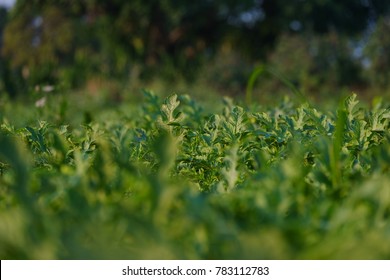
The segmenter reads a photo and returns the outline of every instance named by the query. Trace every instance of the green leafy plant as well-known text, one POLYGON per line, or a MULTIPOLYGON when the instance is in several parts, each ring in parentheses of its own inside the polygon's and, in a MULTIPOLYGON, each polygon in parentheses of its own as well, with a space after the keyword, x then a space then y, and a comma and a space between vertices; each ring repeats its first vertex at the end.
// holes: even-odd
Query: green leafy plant
POLYGON ((325 113, 306 102, 300 103, 286 99, 277 106, 268 108, 253 104, 249 108, 237 105, 230 99, 224 99, 220 106, 208 111, 188 96, 171 95, 163 100, 150 91, 144 91, 143 106, 132 107, 128 104, 115 108, 87 108, 92 117, 88 124, 82 121, 84 111, 63 114, 61 119, 52 120, 61 108, 51 107, 34 114, 27 110, 19 116, 19 122, 10 121, 13 110, 3 111, 0 130, 0 258, 5 259, 212 259, 388 259, 390 255, 390 176, 390 129, 390 108, 381 102, 376 102, 371 109, 360 102, 355 94, 341 101, 336 109, 325 113))

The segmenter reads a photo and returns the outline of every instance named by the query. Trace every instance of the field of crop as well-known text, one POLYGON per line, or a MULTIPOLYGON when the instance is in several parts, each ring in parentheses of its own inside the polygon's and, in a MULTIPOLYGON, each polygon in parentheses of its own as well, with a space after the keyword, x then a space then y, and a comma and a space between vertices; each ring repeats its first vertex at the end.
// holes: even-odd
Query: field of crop
POLYGON ((82 105, 54 96, 34 105, 14 104, 5 99, 0 102, 0 259, 390 259, 390 106, 376 99, 370 107, 361 103, 355 95, 349 96, 331 111, 325 112, 303 101, 299 103, 286 99, 277 106, 239 105, 226 97, 214 108, 206 109, 188 96, 172 95, 164 99, 146 90, 141 105, 102 106, 102 110, 82 111, 82 105))

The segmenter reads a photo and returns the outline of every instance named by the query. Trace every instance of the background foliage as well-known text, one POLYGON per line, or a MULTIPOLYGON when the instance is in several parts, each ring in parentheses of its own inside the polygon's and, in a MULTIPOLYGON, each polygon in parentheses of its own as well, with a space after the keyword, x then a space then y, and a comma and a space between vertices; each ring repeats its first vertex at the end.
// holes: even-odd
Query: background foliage
MULTIPOLYGON (((315 91, 317 95, 326 95, 344 88, 348 92, 353 90, 368 94, 388 92, 389 59, 386 55, 388 47, 386 36, 389 25, 389 5, 387 1, 373 0, 359 1, 351 0, 339 2, 332 1, 276 0, 214 1, 207 0, 195 1, 109 1, 83 0, 71 1, 19 0, 11 10, 1 9, 0 36, 2 82, 0 88, 1 92, 14 96, 18 94, 23 95, 34 90, 37 85, 52 84, 64 89, 85 88, 91 90, 104 86, 113 91, 122 92, 124 88, 151 85, 156 80, 161 81, 171 87, 181 81, 202 84, 224 94, 239 95, 244 87, 249 74, 257 64, 268 64, 286 75, 303 91, 315 91)), ((260 83, 259 92, 283 91, 279 84, 274 81, 270 83, 260 83)))

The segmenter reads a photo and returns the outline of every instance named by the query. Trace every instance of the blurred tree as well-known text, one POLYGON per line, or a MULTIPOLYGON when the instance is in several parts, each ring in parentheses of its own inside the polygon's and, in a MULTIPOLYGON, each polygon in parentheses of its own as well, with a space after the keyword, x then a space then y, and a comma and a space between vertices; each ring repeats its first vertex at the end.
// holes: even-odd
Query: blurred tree
POLYGON ((358 34, 366 28, 370 21, 375 21, 378 16, 388 13, 390 6, 389 1, 377 0, 363 0, 359 1, 353 0, 334 1, 330 0, 296 0, 292 1, 284 0, 278 0, 284 8, 282 17, 290 24, 291 29, 299 29, 310 30, 316 33, 322 34, 332 31, 336 31, 343 34, 354 35, 358 34), (298 21, 299 25, 296 24, 298 21))
MULTIPOLYGON (((7 12, 6 8, 0 7, 0 51, 1 51, 3 43, 3 30, 5 26, 6 22, 7 12)), ((5 66, 5 60, 1 55, 0 58, 0 92, 3 90, 4 86, 5 66)))
POLYGON ((252 57, 258 58, 262 58, 275 47, 275 44, 280 36, 287 33, 294 33, 320 35, 336 32, 341 36, 358 37, 366 30, 368 26, 374 22, 382 15, 388 14, 390 9, 390 1, 374 0, 364 0, 360 1, 352 0, 335 1, 331 0, 256 0, 248 2, 252 4, 246 6, 242 5, 243 9, 234 9, 239 12, 233 18, 230 14, 227 22, 235 27, 230 29, 230 34, 236 48, 241 49, 252 57))
POLYGON ((368 43, 365 49, 365 53, 367 57, 366 66, 369 79, 372 85, 383 89, 384 88, 390 86, 390 21, 390 17, 385 17, 380 19, 376 25, 374 30, 368 43))
MULTIPOLYGON (((18 0, 11 12, 4 34, 4 46, 1 54, 10 60, 12 68, 22 73, 28 84, 53 83, 60 81, 72 87, 82 84, 91 75, 101 75, 111 78, 129 79, 132 69, 141 68, 141 77, 146 78, 156 74, 165 78, 170 77, 176 78, 178 74, 190 79, 196 75, 200 65, 211 60, 221 48, 235 50, 248 59, 265 61, 283 34, 304 34, 323 35, 337 32, 337 37, 350 36, 358 36, 381 15, 389 13, 390 1, 372 0, 347 0, 343 1, 319 0, 308 1, 302 0, 202 0, 197 1, 179 0, 134 0, 130 1, 76 0, 72 1, 58 0, 18 0)), ((343 53, 336 59, 341 72, 355 71, 354 67, 343 53), (350 66, 343 70, 344 65, 350 66)), ((324 60, 332 59, 332 55, 324 51, 324 60)))
MULTIPOLYGON (((319 94, 326 94, 337 91, 346 86, 356 86, 363 83, 360 61, 353 58, 353 51, 346 38, 334 32, 315 36, 308 34, 285 34, 280 37, 275 48, 268 58, 268 65, 287 78, 298 88, 302 91, 307 93, 312 92, 319 94)), ((276 79, 263 80, 259 86, 264 88, 264 91, 275 92, 281 85, 285 90, 285 87, 276 79)))
MULTIPOLYGON (((11 70, 9 63, 9 59, 0 55, 0 94, 7 93, 11 97, 15 97, 18 91, 16 78, 14 71, 11 70)), ((0 54, 3 47, 3 31, 5 27, 6 23, 7 16, 8 14, 6 9, 0 6, 0 54)))
POLYGON ((3 30, 6 24, 7 12, 7 10, 3 7, 0 6, 0 48, 1 48, 3 43, 2 42, 2 38, 3 30))
POLYGON ((55 82, 55 77, 59 67, 65 64, 67 56, 71 50, 73 37, 72 33, 73 29, 70 21, 67 20, 66 11, 59 6, 42 6, 39 13, 36 5, 41 1, 18 1, 16 6, 10 16, 10 20, 6 27, 4 34, 4 46, 2 51, 3 55, 10 59, 12 68, 19 70, 27 81, 34 84, 55 82))

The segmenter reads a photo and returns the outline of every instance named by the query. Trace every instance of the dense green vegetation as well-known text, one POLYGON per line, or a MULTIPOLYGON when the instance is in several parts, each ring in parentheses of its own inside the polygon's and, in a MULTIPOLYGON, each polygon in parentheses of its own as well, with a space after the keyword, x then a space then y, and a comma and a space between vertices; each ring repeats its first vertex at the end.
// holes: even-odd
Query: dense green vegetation
MULTIPOLYGON (((129 87, 136 90, 141 87, 151 88, 151 82, 166 84, 171 91, 178 91, 178 83, 199 84, 223 95, 238 96, 244 91, 248 76, 260 64, 266 64, 286 76, 301 92, 314 93, 317 97, 339 96, 353 91, 368 95, 389 95, 390 43, 388 36, 390 25, 390 2, 381 0, 345 0, 341 1, 323 0, 304 1, 300 0, 203 0, 193 1, 183 0, 145 1, 141 0, 123 1, 76 0, 72 1, 56 0, 17 0, 11 10, 0 8, 0 94, 23 97, 30 94, 38 86, 53 85, 57 88, 72 90, 81 88, 93 91, 98 87, 120 92, 129 87)), ((275 80, 265 80, 255 89, 264 92, 283 95, 284 88, 275 80)))
POLYGON ((240 105, 227 98, 212 108, 206 108, 188 96, 172 95, 163 99, 146 90, 140 107, 131 102, 112 104, 104 100, 86 97, 49 94, 34 105, 30 102, 14 103, 3 97, 0 102, 0 259, 109 259, 113 258, 170 259, 250 259, 254 258, 289 259, 390 259, 390 133, 390 106, 376 98, 370 106, 362 105, 354 95, 344 98, 337 109, 324 112, 305 101, 295 102, 286 98, 276 106, 240 105))
POLYGON ((376 0, 354 1, 311 0, 207 0, 121 1, 77 0, 73 1, 17 0, 11 9, 0 7, 0 259, 109 259, 113 258, 232 259, 257 258, 284 259, 390 258, 390 109, 387 98, 390 94, 390 1, 376 0), (178 95, 160 96, 148 91, 138 96, 139 88, 148 88, 160 93, 178 91, 178 95), (292 98, 284 98, 287 88, 294 94, 292 98))

